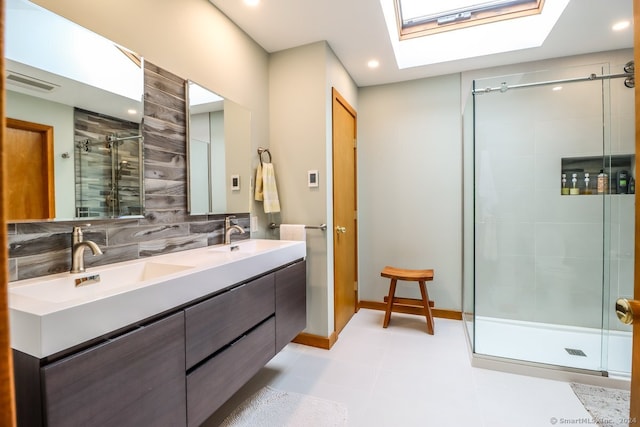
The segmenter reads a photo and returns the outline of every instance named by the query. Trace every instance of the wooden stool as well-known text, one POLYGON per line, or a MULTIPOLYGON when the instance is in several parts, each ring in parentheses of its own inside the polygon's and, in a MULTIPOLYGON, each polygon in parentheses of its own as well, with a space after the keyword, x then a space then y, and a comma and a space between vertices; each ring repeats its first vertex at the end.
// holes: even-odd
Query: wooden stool
POLYGON ((384 321, 383 328, 387 328, 390 320, 392 309, 394 304, 413 307, 419 307, 423 309, 427 324, 427 332, 432 335, 434 334, 434 324, 431 309, 434 305, 434 302, 429 300, 425 282, 433 280, 434 273, 432 269, 422 270, 417 270, 403 269, 387 266, 381 271, 381 277, 391 278, 389 293, 388 297, 384 297, 387 305, 384 321), (404 298, 395 298, 396 284, 398 280, 411 281, 418 281, 422 299, 404 298))

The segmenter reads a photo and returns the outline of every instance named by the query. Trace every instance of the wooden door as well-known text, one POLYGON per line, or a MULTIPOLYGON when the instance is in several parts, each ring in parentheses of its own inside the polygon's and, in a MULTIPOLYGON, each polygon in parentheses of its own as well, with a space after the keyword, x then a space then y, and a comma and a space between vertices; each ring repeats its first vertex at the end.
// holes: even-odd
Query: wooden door
POLYGON ((334 265, 334 318, 335 332, 339 333, 348 322, 356 311, 357 297, 357 232, 356 141, 356 112, 340 95, 334 88, 332 93, 333 147, 333 183, 334 265))
POLYGON ((4 148, 4 155, 8 157, 6 162, 8 183, 6 190, 7 195, 5 200, 8 220, 38 219, 55 218, 53 158, 53 128, 49 126, 7 118, 6 141, 4 148))

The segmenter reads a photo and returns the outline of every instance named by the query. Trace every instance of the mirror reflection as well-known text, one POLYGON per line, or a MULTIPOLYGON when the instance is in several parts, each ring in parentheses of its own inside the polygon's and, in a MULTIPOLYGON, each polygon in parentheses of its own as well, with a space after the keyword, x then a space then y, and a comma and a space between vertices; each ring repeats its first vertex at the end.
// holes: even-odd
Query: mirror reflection
POLYGON ((6 144, 10 154, 8 220, 67 219, 82 217, 116 217, 142 214, 142 142, 140 125, 143 112, 143 82, 142 61, 139 56, 88 30, 25 0, 7 0, 5 53, 6 61, 6 105, 8 124, 6 144))
POLYGON ((189 213, 193 215, 197 214, 241 212, 249 212, 250 206, 251 169, 250 160, 251 128, 251 115, 249 110, 189 80, 187 84, 189 104, 188 148, 189 182, 189 213))

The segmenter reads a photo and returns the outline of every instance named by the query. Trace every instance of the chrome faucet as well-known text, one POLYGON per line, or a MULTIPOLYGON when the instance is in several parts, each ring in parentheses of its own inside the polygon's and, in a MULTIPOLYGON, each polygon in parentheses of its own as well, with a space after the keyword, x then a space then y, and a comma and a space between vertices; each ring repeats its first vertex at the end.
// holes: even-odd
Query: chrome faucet
POLYGON ((85 241, 83 239, 83 234, 81 228, 76 226, 77 227, 73 227, 72 240, 72 254, 71 256, 72 260, 70 273, 81 273, 85 271, 84 262, 84 251, 87 247, 90 248, 94 256, 104 254, 95 242, 89 240, 85 241))
POLYGON ((231 235, 235 231, 241 234, 244 234, 245 232, 243 228, 236 224, 235 225, 231 225, 231 219, 236 217, 234 216, 236 215, 230 215, 225 218, 225 229, 224 244, 228 246, 231 242, 231 235))

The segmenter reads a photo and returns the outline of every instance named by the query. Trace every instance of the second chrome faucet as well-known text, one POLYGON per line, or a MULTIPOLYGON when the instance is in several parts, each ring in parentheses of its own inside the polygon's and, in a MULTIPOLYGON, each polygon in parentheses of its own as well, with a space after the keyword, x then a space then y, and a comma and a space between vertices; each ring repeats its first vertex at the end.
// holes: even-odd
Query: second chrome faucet
POLYGON ((231 219, 236 217, 234 216, 236 215, 230 215, 225 218, 225 225, 224 244, 228 246, 231 242, 231 235, 234 231, 240 233, 240 234, 244 234, 245 232, 243 228, 236 224, 235 225, 231 225, 231 219))

